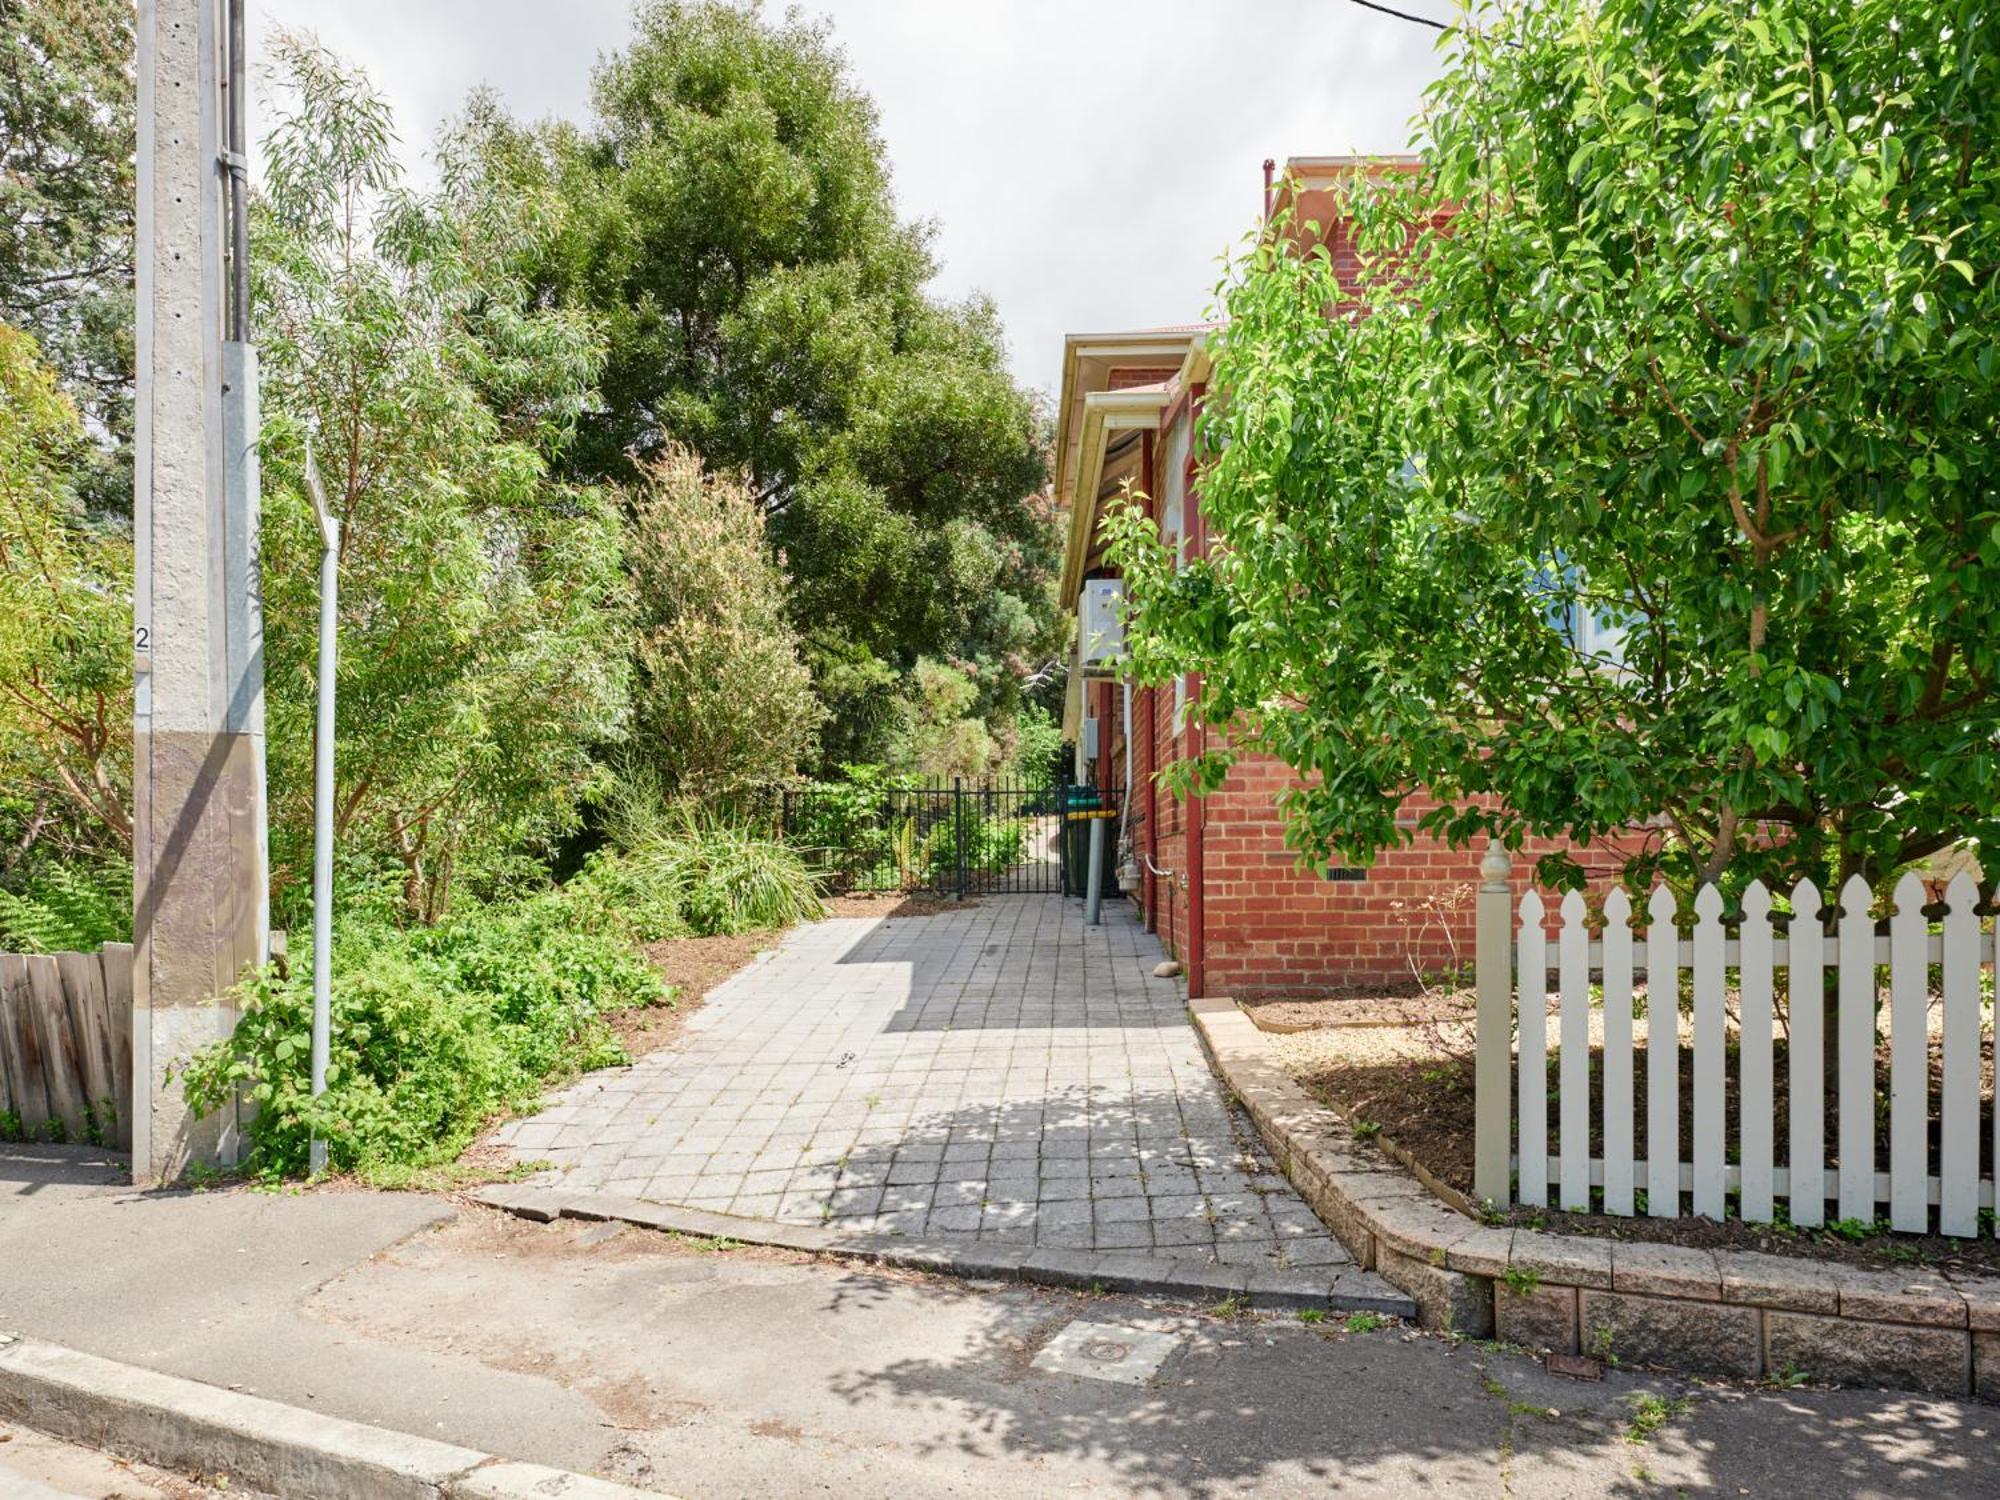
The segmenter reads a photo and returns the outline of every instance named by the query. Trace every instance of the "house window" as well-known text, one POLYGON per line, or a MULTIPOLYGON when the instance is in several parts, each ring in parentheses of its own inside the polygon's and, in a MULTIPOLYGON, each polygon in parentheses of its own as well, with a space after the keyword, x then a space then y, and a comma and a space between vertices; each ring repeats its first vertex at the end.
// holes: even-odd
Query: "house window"
POLYGON ((1615 610, 1599 607, 1583 598, 1587 586, 1579 568, 1560 557, 1538 568, 1531 588, 1544 602, 1545 618, 1564 638, 1576 654, 1590 667, 1615 671, 1625 666, 1628 626, 1615 610))

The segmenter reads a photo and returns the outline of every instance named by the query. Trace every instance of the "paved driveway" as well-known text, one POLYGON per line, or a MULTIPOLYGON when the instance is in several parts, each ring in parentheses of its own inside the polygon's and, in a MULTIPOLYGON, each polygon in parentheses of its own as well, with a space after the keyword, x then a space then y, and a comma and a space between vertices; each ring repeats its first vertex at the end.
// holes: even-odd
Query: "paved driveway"
POLYGON ((1103 926, 1085 927, 1076 904, 1056 896, 989 897, 942 916, 830 920, 793 930, 779 947, 711 993, 674 1049, 578 1082, 539 1115, 510 1124, 500 1138, 522 1158, 551 1161, 561 1186, 797 1223, 1105 1251, 1260 1268, 1332 1268, 1350 1259, 1274 1168, 1208 1071, 1175 981, 1152 976, 1163 953, 1121 902, 1108 903, 1103 926))

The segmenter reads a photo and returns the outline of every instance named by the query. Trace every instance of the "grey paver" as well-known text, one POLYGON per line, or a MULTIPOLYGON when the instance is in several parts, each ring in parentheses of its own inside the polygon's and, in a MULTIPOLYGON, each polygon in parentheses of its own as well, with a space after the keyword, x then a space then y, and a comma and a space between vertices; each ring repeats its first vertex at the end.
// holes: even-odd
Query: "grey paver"
POLYGON ((1041 896, 988 898, 944 914, 902 919, 834 919, 793 930, 776 950, 712 991, 677 1046, 617 1072, 588 1076, 500 1137, 521 1158, 553 1162, 561 1185, 800 1223, 966 1242, 969 1254, 1059 1250, 1136 1255, 1239 1274, 1234 1268, 1333 1275, 1350 1260, 1276 1171, 1207 1069, 1176 982, 1151 973, 1164 954, 1121 903, 1110 904, 1102 927, 1085 928, 1077 903, 1041 896))

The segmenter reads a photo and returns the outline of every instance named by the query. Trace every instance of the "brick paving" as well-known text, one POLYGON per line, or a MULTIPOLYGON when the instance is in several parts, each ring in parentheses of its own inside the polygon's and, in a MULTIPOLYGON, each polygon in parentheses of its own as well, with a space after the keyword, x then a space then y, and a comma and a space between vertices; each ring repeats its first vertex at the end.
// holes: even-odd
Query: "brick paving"
POLYGON ((624 1069, 591 1075, 558 1095, 543 1113, 509 1124, 498 1138, 521 1159, 551 1162, 541 1181, 665 1203, 835 1228, 1110 1252, 1255 1268, 1316 1270, 1347 1265, 1350 1258, 1284 1180, 1220 1090, 1187 1023, 1177 981, 1152 976, 1163 953, 1122 902, 1109 902, 1102 927, 1085 927, 1077 904, 1056 896, 990 897, 944 915, 890 919, 835 919, 794 929, 777 948, 710 993, 676 1046, 624 1069))

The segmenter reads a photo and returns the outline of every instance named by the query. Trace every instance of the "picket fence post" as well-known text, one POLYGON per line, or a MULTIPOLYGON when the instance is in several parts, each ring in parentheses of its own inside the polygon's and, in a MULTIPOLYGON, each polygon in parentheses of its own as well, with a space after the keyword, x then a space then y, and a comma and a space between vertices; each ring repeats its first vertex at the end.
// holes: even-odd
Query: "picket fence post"
MULTIPOLYGON (((1951 878, 1945 895, 1950 907, 1943 923, 1942 1016, 1943 1077, 1940 1104, 1940 1234, 1968 1238, 1978 1233, 1980 1166, 1979 1115, 1981 1029, 1979 892, 1972 878, 1962 869, 1951 878)), ((1995 1179, 2000 1182, 2000 1160, 1996 1160, 1995 1179)))
POLYGON ((1491 839, 1480 866, 1481 881, 1476 898, 1475 983, 1476 987, 1475 1140, 1474 1193, 1476 1198, 1503 1208, 1512 1202, 1511 1178, 1513 1011, 1513 912, 1510 880, 1511 862, 1505 849, 1491 839))
POLYGON ((1604 900, 1603 967, 1604 1060, 1603 1071, 1604 1207, 1607 1214, 1631 1216, 1635 1202, 1633 1015, 1633 940, 1630 926, 1631 900, 1623 889, 1614 888, 1604 900))

